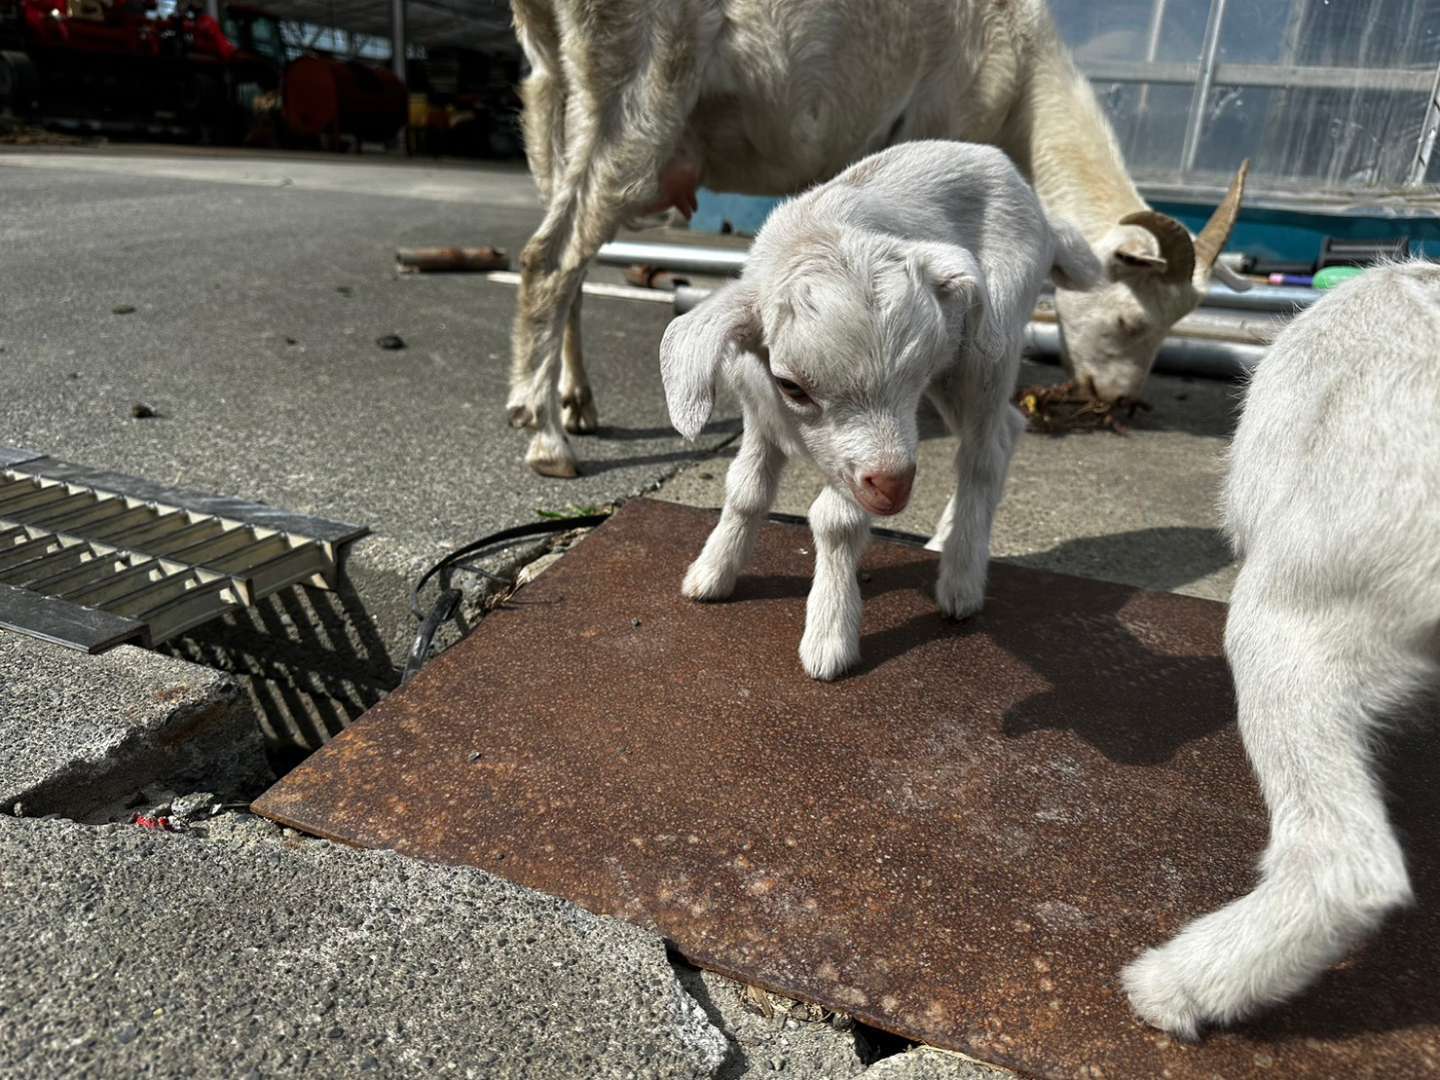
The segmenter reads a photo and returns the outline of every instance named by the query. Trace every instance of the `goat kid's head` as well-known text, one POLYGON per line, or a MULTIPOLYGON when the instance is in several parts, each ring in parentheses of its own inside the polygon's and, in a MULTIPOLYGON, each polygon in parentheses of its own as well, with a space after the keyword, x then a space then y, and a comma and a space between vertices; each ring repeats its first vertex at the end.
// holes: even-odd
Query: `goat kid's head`
POLYGON ((1194 309, 1204 297, 1218 257, 1229 238, 1239 211, 1249 162, 1241 165, 1224 199, 1199 235, 1193 240, 1181 222, 1150 209, 1130 214, 1108 231, 1095 247, 1106 273, 1106 281, 1088 292, 1056 291, 1064 364, 1078 383, 1106 401, 1139 396, 1164 337, 1176 321, 1194 309))
POLYGON ((908 502, 917 454, 917 415, 920 399, 933 378, 985 321, 985 283, 979 265, 964 247, 939 243, 906 244, 869 237, 837 236, 771 260, 761 251, 752 256, 744 278, 723 288, 692 311, 670 322, 661 346, 661 367, 672 424, 688 439, 696 437, 712 412, 717 376, 722 375, 746 404, 747 423, 762 425, 762 434, 788 454, 810 457, 832 485, 849 492, 862 508, 879 516, 899 513, 908 502))

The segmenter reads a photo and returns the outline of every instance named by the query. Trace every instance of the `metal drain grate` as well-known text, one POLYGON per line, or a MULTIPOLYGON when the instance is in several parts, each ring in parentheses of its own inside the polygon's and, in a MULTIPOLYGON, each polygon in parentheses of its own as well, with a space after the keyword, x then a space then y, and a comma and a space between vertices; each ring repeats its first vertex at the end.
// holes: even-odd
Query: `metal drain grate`
POLYGON ((334 586, 340 548, 367 533, 368 528, 293 514, 242 500, 171 489, 139 478, 72 465, 35 452, 0 448, 0 626, 94 654, 124 642, 150 646, 301 581, 324 589, 334 586))

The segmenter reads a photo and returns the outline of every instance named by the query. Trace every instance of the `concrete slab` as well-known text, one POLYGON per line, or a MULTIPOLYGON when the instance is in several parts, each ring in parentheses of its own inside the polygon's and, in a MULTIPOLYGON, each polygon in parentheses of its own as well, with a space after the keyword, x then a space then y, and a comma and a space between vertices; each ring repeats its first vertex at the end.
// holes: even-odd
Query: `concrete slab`
MULTIPOLYGON (((1226 383, 1153 375, 1146 391, 1156 410, 1139 416, 1129 436, 1100 433, 1053 436, 1026 433, 1016 450, 993 536, 992 555, 1009 563, 1213 599, 1227 599, 1236 572, 1232 556, 1220 531, 1219 496, 1229 435, 1235 422, 1238 388, 1226 383)), ((915 493, 905 512, 875 524, 929 536, 950 494, 955 442, 929 410, 924 415, 915 493)), ((688 466, 662 487, 655 497, 692 505, 717 507, 724 503, 724 472, 734 448, 714 460, 688 466)), ((809 466, 791 465, 783 480, 775 510, 804 515, 824 483, 809 466)), ((1027 363, 1021 376, 1024 384, 1059 381, 1059 369, 1027 363)))
POLYGON ((929 1048, 919 1048, 911 1051, 889 1057, 870 1066, 861 1076, 861 1080, 1012 1080, 1017 1075, 1004 1069, 973 1060, 955 1053, 929 1048))
POLYGON ((676 970, 682 986, 699 1003, 715 1026, 723 1033, 731 1052, 715 1080, 758 1080, 777 1076, 802 1078, 806 1080, 847 1080, 864 1072, 864 1038, 847 1019, 828 1023, 820 1010, 800 1003, 775 998, 759 988, 748 988, 724 977, 679 963, 676 970))
POLYGON ((235 680, 221 673, 126 645, 99 656, 89 656, 0 630, 0 742, 7 750, 0 758, 0 808, 10 814, 18 803, 26 815, 59 814, 81 819, 106 814, 112 804, 150 785, 178 788, 197 783, 250 793, 270 777, 253 713, 235 680))
MULTIPOLYGON (((471 275, 395 275, 394 248, 463 242, 493 244, 517 253, 540 216, 530 179, 516 166, 459 167, 316 155, 270 155, 104 149, 0 154, 6 208, 0 231, 6 266, 6 319, 0 335, 7 378, 0 413, 5 442, 167 483, 262 501, 285 509, 368 524, 376 532, 350 552, 347 585, 333 594, 298 588, 175 644, 176 654, 297 689, 314 698, 366 706, 395 684, 415 626, 408 604, 410 583, 439 555, 480 535, 571 505, 596 505, 647 490, 735 430, 723 413, 700 447, 685 445, 669 427, 655 358, 669 310, 662 304, 589 297, 585 303, 586 344, 604 428, 576 444, 587 474, 575 482, 539 479, 522 464, 528 435, 508 428, 504 415, 514 290, 471 275), (136 400, 150 404, 160 416, 137 421, 129 411, 136 400), (408 348, 381 350, 377 337, 399 333, 408 348)), ((297 746, 313 746, 292 709, 275 709, 270 726, 297 746)))
POLYGON ((121 826, 88 827, 60 821, 0 820, 0 1076, 50 1077, 349 1076, 532 1078, 577 1077, 679 1080, 714 1076, 726 1053, 725 1041, 675 979, 660 939, 472 870, 425 865, 388 853, 367 853, 280 836, 279 830, 216 819, 209 840, 121 826))

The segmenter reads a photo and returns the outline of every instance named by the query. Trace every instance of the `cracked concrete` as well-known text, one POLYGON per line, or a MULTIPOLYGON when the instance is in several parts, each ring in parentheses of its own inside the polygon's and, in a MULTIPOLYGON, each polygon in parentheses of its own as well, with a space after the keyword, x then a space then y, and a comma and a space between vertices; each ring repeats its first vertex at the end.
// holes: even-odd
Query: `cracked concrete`
POLYGON ((808 1010, 802 1006, 791 1009, 789 1003, 708 972, 677 962, 676 967, 681 984, 701 1005, 713 1024, 725 1035, 730 1054, 716 1075, 716 1080, 755 1080, 769 1076, 805 1078, 809 1080, 843 1080, 861 1075, 865 1067, 861 1052, 864 1039, 851 1024, 808 1019, 808 1010))
POLYGON ((82 820, 150 784, 177 787, 198 783, 254 792, 270 778, 255 718, 235 680, 225 675, 127 645, 96 658, 0 630, 0 739, 7 751, 0 759, 0 806, 9 814, 18 803, 27 815, 58 813, 82 820))
POLYGON ((85 826, 58 820, 0 819, 0 1036, 0 1076, 49 1077, 351 1075, 676 1080, 713 1078, 726 1055, 726 1041, 676 979, 659 940, 624 923, 595 916, 475 870, 439 866, 297 838, 247 815, 226 815, 195 834, 168 834, 127 826, 85 826))
POLYGON ((976 1061, 952 1052, 921 1047, 889 1057, 873 1065, 861 1075, 861 1080, 1015 1080, 1017 1075, 1008 1070, 976 1061))

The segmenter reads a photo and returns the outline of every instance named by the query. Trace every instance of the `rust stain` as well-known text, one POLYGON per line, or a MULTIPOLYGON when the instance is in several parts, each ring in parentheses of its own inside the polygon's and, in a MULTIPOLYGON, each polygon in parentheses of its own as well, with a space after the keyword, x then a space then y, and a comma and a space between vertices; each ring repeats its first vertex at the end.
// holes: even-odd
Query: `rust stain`
POLYGON ((680 579, 715 519, 707 512, 635 500, 471 635, 266 793, 254 808, 286 825, 351 844, 474 866, 657 930, 693 961, 757 987, 839 1010, 908 1037, 1046 1077, 1416 1076, 1435 1072, 1440 1055, 1440 1007, 1433 975, 1440 963, 1440 787, 1426 782, 1434 744, 1416 745, 1389 773, 1420 902, 1299 1002, 1196 1046, 1181 1046, 1131 1019, 1116 974, 1132 954, 1249 888, 1267 825, 1234 728, 1230 681, 1221 652, 1223 605, 996 565, 984 613, 959 626, 941 620, 930 597, 935 557, 902 544, 876 543, 866 556, 862 671, 829 686, 808 680, 796 659, 810 569, 807 533, 792 526, 768 526, 731 603, 697 606, 679 596, 680 579))

